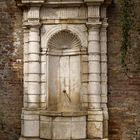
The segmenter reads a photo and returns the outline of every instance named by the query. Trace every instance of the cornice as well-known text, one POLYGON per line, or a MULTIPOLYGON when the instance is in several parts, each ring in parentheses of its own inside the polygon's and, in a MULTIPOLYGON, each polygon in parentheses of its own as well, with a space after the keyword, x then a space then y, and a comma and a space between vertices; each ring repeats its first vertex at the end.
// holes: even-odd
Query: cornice
POLYGON ((84 5, 82 4, 91 5, 101 5, 101 4, 105 5, 103 4, 107 5, 111 4, 112 0, 60 0, 62 1, 54 0, 14 0, 16 1, 18 6, 30 6, 39 5, 54 6, 63 6, 61 5, 70 6, 80 6, 81 4, 84 5))
POLYGON ((105 1, 103 0, 84 0, 84 4, 85 3, 88 5, 100 5, 105 1))
POLYGON ((110 5, 112 2, 112 0, 104 0, 104 4, 106 5, 110 5))
POLYGON ((35 4, 41 4, 45 2, 45 0, 21 0, 21 3, 26 4, 26 3, 35 4))

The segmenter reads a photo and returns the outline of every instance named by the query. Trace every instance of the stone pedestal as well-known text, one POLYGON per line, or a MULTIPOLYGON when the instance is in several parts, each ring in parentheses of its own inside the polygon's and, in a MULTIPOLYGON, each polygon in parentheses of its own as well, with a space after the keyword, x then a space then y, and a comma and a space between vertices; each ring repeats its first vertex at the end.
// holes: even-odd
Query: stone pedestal
POLYGON ((38 138, 39 136, 39 111, 35 110, 24 109, 22 110, 21 123, 22 127, 21 134, 22 136, 29 137, 38 138))

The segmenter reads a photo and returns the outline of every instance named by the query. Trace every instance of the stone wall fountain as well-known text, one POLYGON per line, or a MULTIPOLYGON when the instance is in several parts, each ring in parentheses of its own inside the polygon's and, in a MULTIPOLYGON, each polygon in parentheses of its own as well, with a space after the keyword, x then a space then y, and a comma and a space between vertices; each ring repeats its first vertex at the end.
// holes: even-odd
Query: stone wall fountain
POLYGON ((81 64, 81 57, 87 55, 86 49, 81 50, 81 43, 79 39, 70 31, 65 29, 58 32, 53 35, 48 42, 47 56, 47 73, 48 77, 47 81, 48 105, 47 110, 44 111, 44 110, 40 112, 41 121, 40 122, 40 137, 46 139, 86 139, 86 111, 82 110, 81 101, 82 103, 81 96, 81 75, 82 77, 81 71, 82 73, 81 64))
POLYGON ((23 8, 23 19, 24 41, 24 105, 22 111, 22 130, 20 140, 72 140, 89 139, 108 140, 108 119, 107 96, 107 35, 106 37, 107 27, 106 8, 110 2, 106 0, 60 0, 62 1, 54 0, 21 0, 16 3, 23 8))

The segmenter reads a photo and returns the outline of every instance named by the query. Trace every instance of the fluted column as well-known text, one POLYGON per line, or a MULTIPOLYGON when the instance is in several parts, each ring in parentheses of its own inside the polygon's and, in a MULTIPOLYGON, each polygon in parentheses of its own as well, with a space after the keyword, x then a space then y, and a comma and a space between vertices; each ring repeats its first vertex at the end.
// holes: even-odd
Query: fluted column
POLYGON ((89 66, 88 64, 89 72, 89 77, 88 94, 88 100, 89 104, 88 109, 88 133, 87 131, 88 137, 89 139, 98 138, 102 138, 103 136, 103 114, 101 108, 101 65, 100 60, 101 62, 100 54, 101 56, 100 43, 100 23, 97 23, 93 24, 87 24, 88 26, 89 31, 88 42, 89 42, 88 47, 88 56, 89 66))
POLYGON ((28 69, 29 67, 28 74, 28 108, 39 108, 40 106, 40 31, 39 26, 32 26, 30 27, 29 36, 29 47, 28 64, 28 69))

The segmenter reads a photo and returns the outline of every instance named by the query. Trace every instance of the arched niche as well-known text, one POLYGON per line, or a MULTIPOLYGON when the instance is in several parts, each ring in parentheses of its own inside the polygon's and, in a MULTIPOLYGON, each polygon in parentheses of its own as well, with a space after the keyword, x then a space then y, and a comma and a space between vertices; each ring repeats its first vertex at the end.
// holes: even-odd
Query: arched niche
POLYGON ((79 38, 82 47, 87 48, 88 43, 87 40, 87 28, 86 26, 81 24, 81 25, 65 24, 60 24, 58 25, 47 25, 42 26, 42 30, 41 33, 42 31, 41 43, 41 47, 44 51, 45 50, 47 49, 50 38, 51 38, 55 35, 53 34, 57 34, 57 33, 62 31, 63 30, 67 30, 72 33, 79 38))
POLYGON ((48 110, 53 111, 69 112, 72 111, 80 111, 81 107, 81 79, 81 70, 82 72, 81 65, 81 54, 85 52, 86 51, 81 49, 81 42, 79 38, 69 30, 61 30, 53 35, 49 40, 48 42, 47 59, 47 83, 48 103, 48 110))

